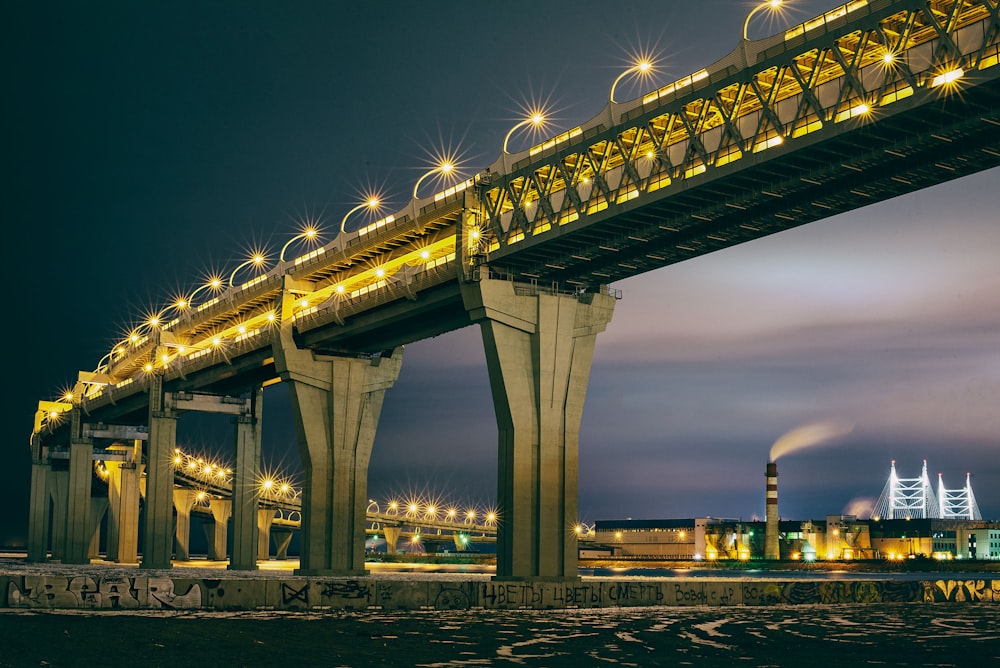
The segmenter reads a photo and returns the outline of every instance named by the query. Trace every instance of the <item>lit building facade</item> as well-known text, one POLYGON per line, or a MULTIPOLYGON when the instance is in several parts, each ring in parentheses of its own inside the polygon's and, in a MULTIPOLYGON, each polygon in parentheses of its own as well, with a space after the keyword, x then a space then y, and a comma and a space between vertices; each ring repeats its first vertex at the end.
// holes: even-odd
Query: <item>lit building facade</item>
MULTIPOLYGON (((1000 560, 1000 522, 930 518, 920 519, 864 520, 848 515, 829 515, 823 520, 782 520, 778 522, 780 559, 785 560, 822 560, 897 559, 918 558, 1000 560)), ((766 522, 702 517, 686 519, 602 520, 595 523, 592 539, 586 549, 590 554, 629 559, 696 560, 755 560, 764 558, 766 522)))

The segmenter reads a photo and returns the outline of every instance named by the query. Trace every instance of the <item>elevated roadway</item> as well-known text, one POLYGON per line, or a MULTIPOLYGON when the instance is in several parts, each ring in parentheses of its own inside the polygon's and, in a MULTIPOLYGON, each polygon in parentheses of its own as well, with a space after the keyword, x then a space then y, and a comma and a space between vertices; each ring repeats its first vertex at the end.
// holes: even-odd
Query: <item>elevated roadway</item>
MULTIPOLYGON (((244 477, 256 474, 254 435, 261 386, 280 381, 290 383, 305 471, 304 539, 314 552, 303 557, 303 572, 356 572, 358 554, 342 555, 331 544, 349 542, 362 522, 368 459, 384 391, 395 381, 405 344, 477 323, 483 332, 500 434, 498 577, 570 577, 575 574, 576 468, 576 439, 594 339, 613 315, 615 281, 1000 165, 1000 22, 996 0, 855 0, 765 40, 744 40, 724 59, 634 100, 610 103, 600 115, 523 152, 502 155, 474 178, 392 214, 240 282, 233 279, 257 268, 250 260, 233 270, 230 280, 202 286, 138 327, 90 371, 82 371, 72 396, 39 405, 31 438, 34 458, 31 554, 40 554, 42 508, 51 502, 43 469, 54 450, 97 447, 83 437, 84 425, 148 426, 152 462, 173 448, 170 420, 197 409, 232 413, 245 421, 236 459, 244 477)), ((150 479, 151 508, 167 508, 172 481, 163 466, 150 479)), ((147 536, 162 536, 171 522, 167 509, 148 514, 147 536)), ((169 563, 167 543, 145 547, 151 566, 169 563)), ((79 558, 83 548, 76 537, 66 547, 79 558)), ((81 489, 84 474, 69 475, 81 489)))

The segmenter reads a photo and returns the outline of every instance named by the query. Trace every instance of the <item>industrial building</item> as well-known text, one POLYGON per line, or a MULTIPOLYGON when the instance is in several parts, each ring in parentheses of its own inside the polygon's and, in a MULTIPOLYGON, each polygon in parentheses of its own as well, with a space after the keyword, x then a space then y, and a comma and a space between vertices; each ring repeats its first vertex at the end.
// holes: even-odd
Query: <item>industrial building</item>
POLYGON ((876 506, 878 512, 867 520, 851 515, 827 515, 824 520, 781 520, 778 514, 777 465, 772 460, 766 467, 766 521, 748 521, 708 517, 682 519, 598 520, 594 526, 591 539, 580 556, 606 556, 620 558, 675 560, 814 560, 899 559, 916 558, 1000 560, 1000 522, 983 521, 967 475, 965 487, 954 490, 946 489, 939 476, 937 495, 931 486, 925 460, 921 476, 910 479, 900 478, 892 461, 889 479, 876 506))
MULTIPOLYGON (((924 519, 861 519, 847 515, 829 515, 823 520, 779 520, 778 525, 779 558, 783 560, 832 560, 930 558, 1000 560, 1000 522, 930 518, 924 519)), ((738 560, 765 559, 766 522, 704 517, 685 519, 598 520, 593 530, 593 538, 581 552, 581 556, 665 560, 738 560)))

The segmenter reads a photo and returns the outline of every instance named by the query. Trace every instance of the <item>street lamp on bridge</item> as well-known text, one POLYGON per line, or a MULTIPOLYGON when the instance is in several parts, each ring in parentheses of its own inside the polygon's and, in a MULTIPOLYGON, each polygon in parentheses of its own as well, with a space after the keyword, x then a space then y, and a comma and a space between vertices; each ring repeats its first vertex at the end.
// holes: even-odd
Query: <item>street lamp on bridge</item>
POLYGON ((615 90, 620 81, 629 75, 634 74, 638 75, 641 79, 651 74, 654 69, 654 62, 648 58, 642 57, 636 61, 633 65, 624 71, 614 80, 610 89, 609 100, 612 104, 616 104, 615 95, 615 90))
POLYGON ((772 11, 778 11, 782 4, 782 0, 764 0, 749 13, 746 18, 743 27, 743 40, 748 40, 748 29, 749 23, 752 17, 764 9, 769 9, 772 11))
POLYGON ((250 258, 239 265, 231 272, 229 279, 229 287, 233 287, 235 277, 238 271, 243 268, 249 266, 261 267, 267 260, 266 256, 257 250, 250 258))
POLYGON ((211 275, 205 283, 196 289, 185 299, 186 304, 180 308, 189 308, 194 306, 194 298, 201 292, 207 289, 209 289, 216 293, 220 292, 224 288, 224 283, 222 277, 217 275, 211 275))
POLYGON ((357 205, 345 214, 341 221, 338 237, 338 239, 342 252, 345 247, 344 239, 346 222, 351 215, 360 210, 367 208, 371 211, 376 211, 381 204, 380 198, 376 195, 370 195, 365 202, 357 205))
POLYGON ((311 224, 305 226, 300 233, 294 236, 285 243, 279 254, 279 262, 285 262, 285 253, 289 246, 296 241, 302 240, 311 241, 315 240, 319 234, 319 229, 311 224))
POLYGON ((503 141, 502 150, 504 154, 509 154, 508 145, 510 139, 514 132, 523 127, 530 125, 537 129, 543 127, 546 121, 545 115, 542 110, 536 110, 531 112, 529 116, 512 127, 508 132, 503 141))
POLYGON ((455 173, 456 167, 452 161, 446 159, 441 161, 432 169, 421 176, 414 185, 413 192, 413 199, 418 199, 418 190, 422 182, 428 177, 437 174, 446 177, 451 174, 455 173))

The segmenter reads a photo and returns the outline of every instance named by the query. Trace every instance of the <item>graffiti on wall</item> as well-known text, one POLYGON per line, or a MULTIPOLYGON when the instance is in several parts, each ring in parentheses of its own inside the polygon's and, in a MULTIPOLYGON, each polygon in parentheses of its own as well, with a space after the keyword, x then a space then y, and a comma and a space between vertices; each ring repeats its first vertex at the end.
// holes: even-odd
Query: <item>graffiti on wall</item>
POLYGON ((1000 580, 936 580, 938 581, 924 583, 923 600, 927 602, 967 602, 1000 603, 1000 580))
POLYGON ((639 581, 600 581, 568 580, 564 582, 498 581, 410 581, 357 578, 315 579, 191 579, 163 577, 25 576, 0 579, 0 605, 17 608, 80 609, 273 609, 288 610, 373 608, 391 610, 444 609, 550 609, 649 606, 753 606, 819 604, 874 604, 886 602, 949 602, 1000 603, 1000 580, 804 580, 782 581, 768 580, 720 581, 687 580, 639 581))
POLYGON ((97 578, 86 576, 65 577, 61 576, 24 576, 8 582, 7 600, 10 607, 18 608, 83 609, 190 609, 202 607, 202 589, 195 583, 182 584, 183 591, 177 591, 177 582, 170 578, 140 577, 133 578, 116 576, 97 578))

